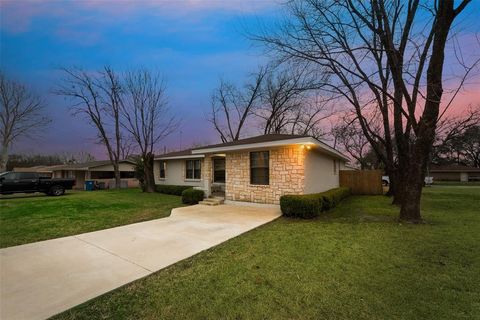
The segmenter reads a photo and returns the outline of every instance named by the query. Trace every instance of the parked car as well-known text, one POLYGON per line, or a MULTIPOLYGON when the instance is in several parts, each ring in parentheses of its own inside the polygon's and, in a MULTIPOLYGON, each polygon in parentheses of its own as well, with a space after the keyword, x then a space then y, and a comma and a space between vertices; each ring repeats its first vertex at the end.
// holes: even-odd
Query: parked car
POLYGON ((75 184, 75 179, 64 179, 45 177, 38 173, 24 172, 5 172, 0 174, 0 194, 29 193, 41 192, 53 196, 59 196, 64 194, 66 190, 72 189, 75 184))
MULTIPOLYGON (((433 177, 429 176, 424 178, 424 185, 429 185, 433 184, 433 177)), ((382 183, 384 186, 388 186, 390 183, 389 176, 382 176, 382 183)))

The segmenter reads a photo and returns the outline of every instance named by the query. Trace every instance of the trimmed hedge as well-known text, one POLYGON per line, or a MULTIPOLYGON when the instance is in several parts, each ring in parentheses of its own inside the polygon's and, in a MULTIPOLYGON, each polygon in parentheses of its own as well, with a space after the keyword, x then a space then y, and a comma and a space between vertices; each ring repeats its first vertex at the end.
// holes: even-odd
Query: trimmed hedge
POLYGON ((324 203, 324 207, 323 205, 322 211, 326 211, 333 208, 337 205, 345 198, 350 195, 350 191, 349 188, 339 187, 341 188, 338 188, 332 189, 322 193, 320 193, 322 196, 324 203))
POLYGON ((283 215, 289 217, 297 217, 306 219, 311 218, 317 216, 321 209, 322 198, 316 197, 316 195, 285 195, 280 198, 280 204, 283 215))
POLYGON ((315 194, 299 195, 285 195, 280 198, 280 205, 283 215, 289 217, 295 217, 307 219, 317 217, 321 212, 326 211, 334 207, 350 194, 350 190, 347 188, 341 187, 339 188, 332 189, 325 192, 315 194))
POLYGON ((156 191, 160 193, 166 194, 173 195, 181 196, 183 191, 188 189, 192 189, 194 187, 190 186, 170 185, 156 185, 156 191))
POLYGON ((196 189, 190 188, 192 189, 187 189, 182 192, 182 203, 187 204, 192 204, 190 205, 196 204, 204 199, 204 192, 205 191, 196 189))

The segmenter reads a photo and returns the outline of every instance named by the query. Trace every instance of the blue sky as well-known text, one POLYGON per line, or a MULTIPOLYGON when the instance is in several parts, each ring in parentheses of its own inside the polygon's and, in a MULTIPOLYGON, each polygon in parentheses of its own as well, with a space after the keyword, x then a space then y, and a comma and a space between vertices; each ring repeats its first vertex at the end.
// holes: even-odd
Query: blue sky
MULTIPOLYGON (((280 17, 281 6, 274 0, 241 1, 237 0, 187 0, 181 1, 157 0, 90 0, 86 1, 50 0, 0 0, 0 66, 7 76, 26 84, 45 99, 48 112, 53 121, 51 128, 34 140, 25 139, 14 146, 14 152, 43 153, 53 153, 67 151, 90 151, 100 158, 106 157, 102 147, 94 144, 95 131, 81 118, 72 117, 67 100, 50 93, 62 79, 58 67, 79 67, 89 70, 97 70, 107 64, 120 71, 142 66, 161 72, 167 77, 170 106, 182 120, 182 127, 160 145, 159 150, 165 145, 171 149, 186 147, 193 143, 215 143, 219 140, 205 118, 210 106, 210 96, 220 77, 241 84, 249 74, 266 62, 261 49, 252 45, 243 35, 247 30, 255 33, 259 25, 272 23, 280 17)), ((480 28, 476 15, 480 10, 480 0, 474 0, 465 14, 466 23, 462 23, 465 42, 479 42, 471 32, 478 32, 480 28)), ((458 99, 462 105, 480 102, 478 91, 479 77, 468 90, 462 91, 458 99)), ((477 43, 469 54, 477 53, 479 47, 477 43)), ((468 47, 469 43, 461 44, 468 47)))
MULTIPOLYGON (((146 67, 163 73, 167 77, 170 106, 182 119, 182 148, 194 143, 217 142, 217 138, 205 118, 210 106, 210 96, 220 77, 242 83, 246 76, 265 61, 260 49, 254 47, 243 35, 246 30, 254 31, 259 22, 268 22, 276 17, 280 6, 271 1, 136 1, 21 1, 2 1, 0 32, 1 48, 0 65, 7 76, 26 84, 44 98, 50 116, 53 120, 51 128, 33 141, 25 138, 14 146, 14 152, 42 153, 85 150, 91 151, 99 158, 105 157, 101 146, 93 144, 94 131, 83 119, 72 117, 67 101, 51 93, 63 76, 56 68, 76 66, 89 70, 99 69, 104 65, 109 65, 118 70, 146 67)), ((180 131, 161 143, 169 148, 180 148, 180 131)))

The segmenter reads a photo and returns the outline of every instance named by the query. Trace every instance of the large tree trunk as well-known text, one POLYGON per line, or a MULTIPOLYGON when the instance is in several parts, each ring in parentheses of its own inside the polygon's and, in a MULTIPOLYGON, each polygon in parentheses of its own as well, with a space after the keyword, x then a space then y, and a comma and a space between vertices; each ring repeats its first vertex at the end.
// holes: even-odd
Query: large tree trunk
POLYGON ((403 200, 405 196, 406 175, 405 168, 403 167, 397 166, 394 171, 394 182, 395 182, 394 186, 392 204, 400 206, 403 202, 403 200))
POLYGON ((144 180, 145 185, 144 192, 152 193, 155 192, 155 186, 154 171, 153 167, 154 161, 154 157, 152 153, 147 153, 147 154, 143 156, 144 162, 144 168, 145 182, 144 180))
POLYGON ((402 221, 406 221, 412 223, 418 223, 422 222, 422 219, 420 211, 420 205, 424 176, 424 165, 418 161, 420 157, 414 156, 410 158, 410 164, 404 175, 403 190, 401 190, 401 199, 397 199, 401 202, 401 206, 399 219, 402 221))
POLYGON ((113 165, 114 169, 115 187, 116 189, 120 189, 121 187, 121 177, 119 168, 119 164, 116 160, 113 165))
MULTIPOLYGON (((422 221, 421 217, 420 208, 421 193, 426 169, 435 136, 435 132, 438 119, 440 103, 442 98, 443 90, 442 81, 445 52, 445 45, 447 40, 451 25, 456 15, 467 5, 468 1, 463 2, 457 12, 454 9, 454 0, 439 1, 436 18, 436 22, 434 26, 436 30, 427 71, 427 90, 425 104, 423 112, 418 124, 415 143, 410 141, 410 149, 408 150, 405 162, 401 161, 406 172, 402 203, 400 214, 400 220, 418 223, 422 221)), ((406 140, 410 137, 402 137, 406 140)))
POLYGON ((8 144, 4 144, 6 143, 2 144, 2 148, 0 162, 0 172, 2 172, 6 171, 7 167, 8 157, 8 144))

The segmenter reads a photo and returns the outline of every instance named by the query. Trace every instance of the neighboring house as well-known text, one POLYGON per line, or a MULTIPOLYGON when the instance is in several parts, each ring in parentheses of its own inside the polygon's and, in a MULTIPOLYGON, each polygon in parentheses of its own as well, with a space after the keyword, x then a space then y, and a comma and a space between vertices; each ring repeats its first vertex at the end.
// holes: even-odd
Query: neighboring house
POLYGON ((469 181, 480 180, 480 168, 471 167, 467 166, 459 165, 447 165, 443 166, 437 165, 430 165, 429 170, 429 175, 433 177, 434 182, 437 181, 460 181, 465 182, 469 181))
MULTIPOLYGON (((85 163, 56 166, 53 169, 53 178, 74 178, 76 182, 75 188, 80 189, 84 189, 85 180, 93 180, 97 182, 104 182, 108 187, 113 187, 114 183, 114 171, 113 166, 110 161, 106 160, 107 161, 94 161, 85 163)), ((138 187, 139 183, 135 176, 135 162, 130 160, 121 160, 119 164, 120 173, 122 181, 122 187, 138 187)))
POLYGON ((64 165, 54 165, 52 166, 43 166, 23 167, 14 167, 13 170, 15 172, 33 172, 41 174, 46 177, 52 177, 53 175, 53 171, 55 168, 63 166, 64 165))
POLYGON ((190 185, 204 190, 207 195, 223 196, 226 200, 273 204, 278 204, 281 196, 287 194, 306 194, 320 192, 339 186, 339 170, 345 169, 345 164, 349 159, 343 154, 322 142, 309 136, 288 135, 280 134, 269 134, 226 143, 207 146, 162 155, 155 158, 154 168, 156 184, 179 185, 190 185))

